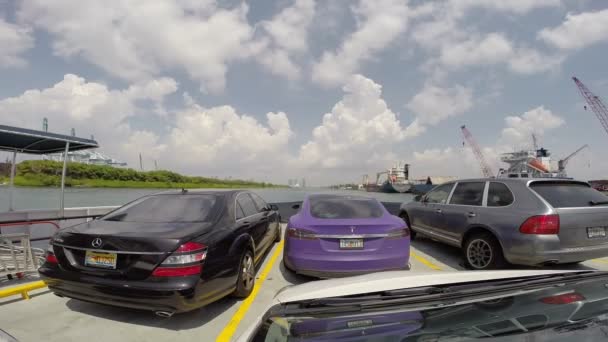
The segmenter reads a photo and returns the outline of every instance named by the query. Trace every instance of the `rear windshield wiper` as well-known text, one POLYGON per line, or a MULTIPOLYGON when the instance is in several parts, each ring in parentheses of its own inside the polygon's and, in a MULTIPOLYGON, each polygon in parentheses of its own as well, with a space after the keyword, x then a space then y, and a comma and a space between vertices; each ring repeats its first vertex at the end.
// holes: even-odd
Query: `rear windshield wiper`
POLYGON ((589 203, 591 206, 604 205, 608 204, 608 200, 606 201, 589 201, 589 203))

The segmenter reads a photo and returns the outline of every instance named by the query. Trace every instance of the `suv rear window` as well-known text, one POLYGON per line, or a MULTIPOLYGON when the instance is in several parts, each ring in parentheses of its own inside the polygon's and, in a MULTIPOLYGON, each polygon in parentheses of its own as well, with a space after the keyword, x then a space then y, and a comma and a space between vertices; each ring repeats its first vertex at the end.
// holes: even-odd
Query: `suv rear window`
POLYGON ((588 185, 584 183, 574 182, 532 182, 530 187, 555 208, 584 207, 590 206, 590 201, 599 202, 608 201, 608 197, 600 192, 592 188, 588 185))
POLYGON ((216 195, 155 195, 141 198, 122 207, 100 219, 110 221, 133 222, 156 223, 181 222, 200 222, 209 221, 213 215, 211 214, 219 202, 216 195))
POLYGON ((376 218, 381 217, 384 213, 380 204, 375 199, 339 196, 313 196, 309 198, 310 204, 310 212, 313 217, 325 219, 348 219, 371 218, 376 218))

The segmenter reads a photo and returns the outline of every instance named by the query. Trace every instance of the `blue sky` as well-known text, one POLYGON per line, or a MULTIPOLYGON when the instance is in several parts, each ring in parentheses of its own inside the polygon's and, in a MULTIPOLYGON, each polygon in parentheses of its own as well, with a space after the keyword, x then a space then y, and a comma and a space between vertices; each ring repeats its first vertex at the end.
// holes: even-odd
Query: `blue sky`
POLYGON ((602 155, 608 138, 592 112, 583 110, 583 101, 570 77, 576 75, 601 98, 608 98, 608 78, 605 63, 608 46, 608 4, 599 0, 516 0, 502 2, 479 0, 408 1, 398 0, 317 1, 311 0, 243 1, 89 1, 0 0, 0 77, 0 123, 39 129, 44 116, 49 118, 51 131, 67 133, 73 126, 79 136, 96 135, 103 152, 136 166, 140 151, 148 168, 156 159, 161 167, 193 175, 248 178, 286 183, 288 178, 307 178, 309 184, 359 181, 362 174, 374 174, 399 160, 411 163, 413 176, 444 175, 475 177, 481 172, 469 149, 463 148, 460 125, 469 127, 495 169, 500 168, 499 154, 531 145, 530 133, 538 134, 541 144, 561 158, 587 142, 591 148, 570 161, 569 174, 581 178, 607 178, 608 163, 602 155))

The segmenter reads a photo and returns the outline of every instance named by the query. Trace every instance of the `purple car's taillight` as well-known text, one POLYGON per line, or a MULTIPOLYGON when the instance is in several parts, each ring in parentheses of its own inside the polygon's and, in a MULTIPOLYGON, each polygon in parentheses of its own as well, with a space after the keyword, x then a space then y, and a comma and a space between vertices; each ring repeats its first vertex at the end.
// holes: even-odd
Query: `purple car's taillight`
POLYGON ((303 240, 316 240, 317 238, 316 233, 312 231, 303 229, 295 228, 288 228, 287 231, 287 237, 292 238, 303 240))
POLYGON ((408 228, 406 227, 407 228, 402 228, 394 230, 388 232, 387 237, 389 239, 395 239, 402 238, 406 237, 410 235, 410 232, 408 228))

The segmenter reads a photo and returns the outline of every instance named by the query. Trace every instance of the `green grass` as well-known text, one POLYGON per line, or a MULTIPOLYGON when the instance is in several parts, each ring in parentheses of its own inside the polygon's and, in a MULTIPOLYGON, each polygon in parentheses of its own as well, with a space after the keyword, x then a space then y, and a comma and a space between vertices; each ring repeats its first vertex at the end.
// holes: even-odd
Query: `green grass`
MULTIPOLYGON (((74 179, 66 178, 66 187, 79 187, 102 188, 151 188, 155 189, 170 188, 250 188, 276 187, 280 186, 257 183, 236 184, 214 183, 196 183, 188 182, 184 183, 170 182, 140 181, 127 181, 115 180, 93 179, 74 179)), ((56 187, 60 186, 60 177, 48 176, 47 177, 41 176, 28 175, 26 176, 15 176, 15 186, 32 187, 56 187)))

